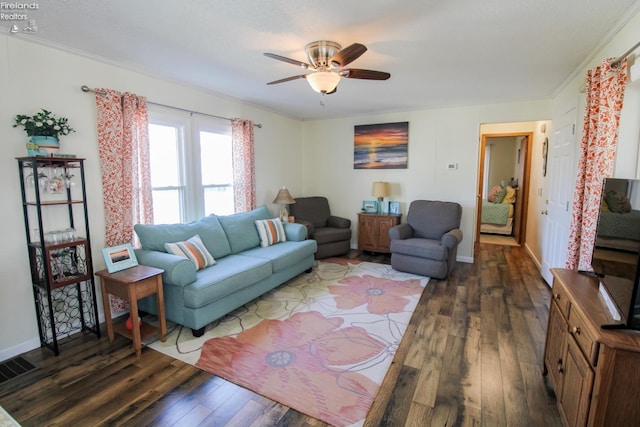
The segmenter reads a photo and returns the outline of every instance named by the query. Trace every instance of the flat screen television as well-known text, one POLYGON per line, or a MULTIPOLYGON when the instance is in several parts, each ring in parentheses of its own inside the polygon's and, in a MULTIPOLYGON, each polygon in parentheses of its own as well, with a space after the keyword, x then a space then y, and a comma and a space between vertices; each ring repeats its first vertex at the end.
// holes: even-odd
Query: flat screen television
POLYGON ((605 300, 615 322, 607 325, 602 325, 603 328, 640 329, 640 179, 605 178, 603 188, 592 261, 592 269, 600 281, 600 292, 605 300))

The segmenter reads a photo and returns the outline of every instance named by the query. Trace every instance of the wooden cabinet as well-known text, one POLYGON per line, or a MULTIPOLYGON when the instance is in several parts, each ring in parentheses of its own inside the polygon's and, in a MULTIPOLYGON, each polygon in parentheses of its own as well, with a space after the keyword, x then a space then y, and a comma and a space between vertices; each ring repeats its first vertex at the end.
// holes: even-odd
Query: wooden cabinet
POLYGON ((27 246, 31 269, 31 279, 41 344, 59 354, 58 340, 83 330, 94 333, 100 338, 100 331, 92 264, 84 173, 84 159, 60 157, 19 157, 18 163, 27 246))
POLYGON ((599 325, 614 323, 598 291, 598 281, 592 277, 563 269, 551 269, 554 277, 544 357, 544 372, 548 376, 557 398, 559 411, 564 424, 568 426, 621 426, 640 425, 640 337, 640 332, 627 330, 602 330, 599 325))
POLYGON ((366 213, 358 213, 358 249, 375 252, 390 253, 390 246, 389 229, 400 223, 401 215, 374 214, 366 213))

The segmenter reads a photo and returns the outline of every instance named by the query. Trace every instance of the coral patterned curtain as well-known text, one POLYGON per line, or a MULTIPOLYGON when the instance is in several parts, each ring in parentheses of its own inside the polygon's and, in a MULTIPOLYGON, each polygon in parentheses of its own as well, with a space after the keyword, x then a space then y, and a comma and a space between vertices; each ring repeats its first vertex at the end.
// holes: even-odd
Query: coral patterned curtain
POLYGON ((612 175, 615 161, 619 122, 627 76, 627 60, 623 60, 616 69, 611 67, 611 59, 604 59, 602 64, 587 72, 586 95, 586 105, 583 123, 583 132, 574 197, 566 268, 592 271, 591 260, 594 246, 603 179, 612 175))
POLYGON ((254 209, 256 205, 255 166, 254 151, 254 141, 253 122, 248 120, 243 120, 235 117, 232 121, 232 136, 233 168, 235 212, 245 212, 254 209))
MULTIPOLYGON (((134 242, 133 224, 138 223, 153 223, 149 152, 148 121, 146 99, 142 96, 105 89, 96 89, 98 143, 103 191, 105 223, 105 239, 107 247, 134 242)), ((110 295, 111 310, 115 313, 124 311, 127 307, 126 301, 110 295)))

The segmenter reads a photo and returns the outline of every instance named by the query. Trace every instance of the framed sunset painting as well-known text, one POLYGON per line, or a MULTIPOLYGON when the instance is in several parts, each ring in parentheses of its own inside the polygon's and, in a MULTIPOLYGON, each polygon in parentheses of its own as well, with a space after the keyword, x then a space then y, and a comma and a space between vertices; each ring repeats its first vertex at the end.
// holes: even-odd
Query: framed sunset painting
POLYGON ((406 169, 408 162, 408 122, 391 123, 366 125, 356 125, 354 128, 354 169, 406 169))

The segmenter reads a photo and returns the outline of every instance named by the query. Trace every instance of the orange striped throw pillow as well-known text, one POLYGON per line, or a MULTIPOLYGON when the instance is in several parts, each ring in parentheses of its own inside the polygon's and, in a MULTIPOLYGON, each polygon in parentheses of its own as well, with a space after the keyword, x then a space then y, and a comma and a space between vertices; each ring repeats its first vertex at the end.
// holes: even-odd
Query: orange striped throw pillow
POLYGON ((212 255, 208 252, 199 235, 195 235, 188 240, 182 242, 166 243, 164 245, 167 252, 172 254, 190 259, 194 264, 198 270, 215 264, 215 260, 212 255))
POLYGON ((260 220, 256 220, 255 223, 261 242, 261 247, 267 247, 276 243, 286 241, 286 237, 283 225, 279 218, 273 218, 275 219, 260 220))

